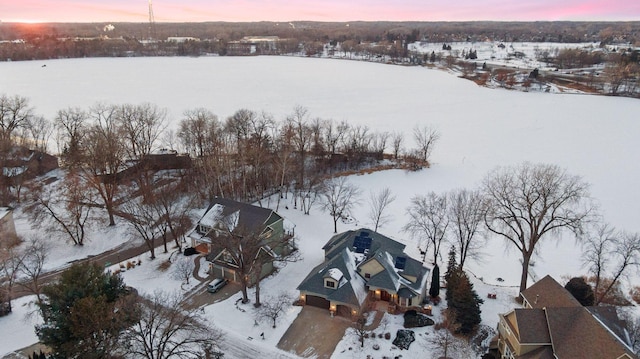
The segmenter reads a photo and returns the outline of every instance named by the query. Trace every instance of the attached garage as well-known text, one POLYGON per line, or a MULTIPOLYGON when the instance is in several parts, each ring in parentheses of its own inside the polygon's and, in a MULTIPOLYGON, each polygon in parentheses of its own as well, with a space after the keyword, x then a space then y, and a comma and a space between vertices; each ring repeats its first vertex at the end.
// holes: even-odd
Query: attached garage
POLYGON ((326 299, 321 297, 310 295, 306 295, 306 305, 309 305, 317 307, 328 310, 330 308, 330 304, 329 300, 326 299))
POLYGON ((349 306, 343 305, 337 305, 336 308, 336 314, 339 316, 347 318, 351 318, 352 316, 352 310, 349 306))

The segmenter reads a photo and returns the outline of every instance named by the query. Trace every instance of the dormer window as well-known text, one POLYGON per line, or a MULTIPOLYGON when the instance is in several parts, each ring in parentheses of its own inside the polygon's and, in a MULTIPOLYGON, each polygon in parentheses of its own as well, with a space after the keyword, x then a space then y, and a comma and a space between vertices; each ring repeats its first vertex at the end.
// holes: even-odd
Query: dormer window
POLYGON ((330 280, 326 280, 325 283, 325 285, 326 287, 335 289, 335 287, 336 283, 334 281, 330 280))

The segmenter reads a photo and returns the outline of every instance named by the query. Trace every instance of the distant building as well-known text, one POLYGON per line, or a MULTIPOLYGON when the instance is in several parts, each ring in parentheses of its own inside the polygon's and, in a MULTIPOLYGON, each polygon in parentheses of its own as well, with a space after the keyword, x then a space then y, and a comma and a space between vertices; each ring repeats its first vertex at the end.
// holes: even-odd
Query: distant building
POLYGON ((199 38, 191 37, 168 37, 167 40, 167 42, 183 43, 189 41, 200 41, 200 39, 199 38))
POLYGON ((227 43, 227 55, 231 56, 267 55, 278 54, 278 44, 280 40, 278 36, 247 36, 238 41, 231 41, 227 43))

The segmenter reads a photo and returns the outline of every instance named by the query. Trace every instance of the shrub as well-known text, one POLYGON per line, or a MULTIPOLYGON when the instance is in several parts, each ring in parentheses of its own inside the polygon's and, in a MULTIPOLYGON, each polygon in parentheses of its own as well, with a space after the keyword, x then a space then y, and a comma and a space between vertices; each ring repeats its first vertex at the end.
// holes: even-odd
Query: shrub
POLYGON ((434 321, 425 315, 418 313, 414 310, 408 310, 404 315, 404 327, 407 328, 421 327, 434 325, 434 321))

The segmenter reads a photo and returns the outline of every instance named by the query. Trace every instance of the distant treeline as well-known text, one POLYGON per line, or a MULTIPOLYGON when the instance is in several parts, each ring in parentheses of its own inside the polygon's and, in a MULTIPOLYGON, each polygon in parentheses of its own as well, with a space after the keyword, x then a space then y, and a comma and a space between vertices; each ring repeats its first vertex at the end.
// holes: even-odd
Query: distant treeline
MULTIPOLYGON (((265 22, 243 23, 212 22, 196 23, 157 23, 152 27, 147 23, 50 23, 36 24, 0 23, 0 61, 83 57, 150 56, 195 56, 205 54, 227 55, 229 43, 240 40, 247 36, 278 36, 282 41, 276 51, 270 54, 278 54, 322 48, 323 44, 350 41, 357 43, 404 44, 422 40, 432 42, 476 41, 531 42, 586 42, 619 43, 637 45, 640 40, 640 22, 356 22, 342 23, 320 22, 265 22), (172 42, 165 41, 170 37, 193 37, 198 41, 172 42), (155 40, 151 46, 149 39, 155 40)), ((394 46, 389 46, 390 51, 398 51, 394 46)))

